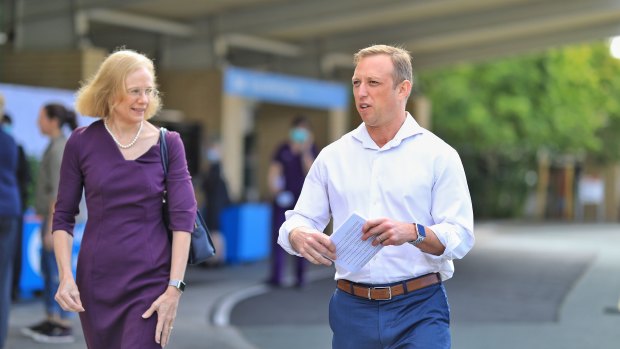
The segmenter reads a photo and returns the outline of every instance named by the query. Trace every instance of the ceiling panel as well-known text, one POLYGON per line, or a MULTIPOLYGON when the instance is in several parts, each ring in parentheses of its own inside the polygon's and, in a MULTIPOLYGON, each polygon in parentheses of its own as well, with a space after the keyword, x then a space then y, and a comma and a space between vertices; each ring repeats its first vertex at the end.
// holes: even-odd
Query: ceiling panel
MULTIPOLYGON (((418 64, 432 66, 460 62, 464 59, 476 59, 528 52, 551 46, 591 40, 600 40, 620 33, 616 24, 620 22, 620 0, 202 0, 81 0, 82 9, 107 9, 185 25, 195 29, 189 37, 180 37, 154 30, 149 34, 134 25, 135 36, 127 26, 121 29, 127 34, 119 35, 118 23, 93 23, 89 33, 91 42, 108 46, 118 46, 119 42, 144 48, 149 52, 158 52, 164 44, 183 42, 184 47, 191 47, 191 41, 204 45, 199 51, 214 55, 225 54, 224 58, 215 56, 204 61, 239 64, 289 72, 297 67, 315 67, 315 71, 299 72, 303 75, 330 74, 319 69, 324 66, 350 68, 348 59, 332 59, 340 55, 347 57, 360 48, 375 43, 402 44, 416 56, 418 64), (287 52, 299 52, 299 56, 288 57, 283 53, 256 50, 256 44, 271 42, 271 47, 288 47, 287 52), (241 41, 249 42, 254 38, 254 46, 217 47, 218 40, 234 36, 241 41), (331 56, 329 65, 323 61, 331 56)), ((25 15, 33 21, 53 14, 52 2, 46 2, 45 6, 32 7, 25 15)), ((65 6, 56 11, 71 11, 65 6)))
POLYGON ((287 2, 283 0, 135 0, 123 3, 116 6, 118 8, 135 13, 154 16, 171 20, 186 21, 192 21, 215 14, 219 14, 246 9, 255 9, 269 4, 287 2))

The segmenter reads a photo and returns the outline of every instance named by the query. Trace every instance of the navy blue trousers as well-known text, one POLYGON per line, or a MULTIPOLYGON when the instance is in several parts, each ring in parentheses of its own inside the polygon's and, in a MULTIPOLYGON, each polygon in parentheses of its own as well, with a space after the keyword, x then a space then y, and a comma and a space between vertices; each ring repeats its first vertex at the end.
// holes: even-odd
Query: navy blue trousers
POLYGON ((0 216, 0 348, 3 348, 6 340, 8 331, 9 313, 11 302, 12 276, 13 269, 14 253, 16 246, 17 231, 19 222, 18 217, 14 217, 0 216))
POLYGON ((332 296, 329 307, 329 321, 333 334, 332 349, 448 349, 451 345, 451 341, 449 325, 450 312, 444 287, 441 283, 395 297, 391 300, 369 300, 352 295, 337 289, 332 296))

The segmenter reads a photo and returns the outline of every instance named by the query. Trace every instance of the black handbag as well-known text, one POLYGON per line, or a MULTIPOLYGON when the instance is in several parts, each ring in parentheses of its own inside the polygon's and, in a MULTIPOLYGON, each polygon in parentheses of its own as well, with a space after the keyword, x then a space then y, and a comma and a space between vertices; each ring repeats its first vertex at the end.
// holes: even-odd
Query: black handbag
MULTIPOLYGON (((197 210, 194 229, 191 233, 191 241, 189 253, 188 264, 199 264, 214 256, 216 252, 208 229, 201 214, 197 210)), ((164 173, 164 177, 167 177, 168 169, 168 152, 165 137, 167 130, 163 126, 160 130, 160 147, 161 157, 164 173)), ((169 223, 169 216, 167 194, 167 189, 164 189, 163 196, 163 219, 171 242, 172 240, 172 232, 168 229, 169 223)))

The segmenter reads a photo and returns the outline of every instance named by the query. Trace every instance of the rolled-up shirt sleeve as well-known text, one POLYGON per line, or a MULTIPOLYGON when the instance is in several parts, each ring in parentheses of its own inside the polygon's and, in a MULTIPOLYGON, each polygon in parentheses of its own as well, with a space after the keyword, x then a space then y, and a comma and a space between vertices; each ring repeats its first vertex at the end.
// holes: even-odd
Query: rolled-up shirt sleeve
POLYGON ((82 138, 83 128, 74 131, 69 138, 64 149, 60 170, 57 198, 55 206, 53 218, 52 231, 63 230, 73 235, 76 217, 79 213, 79 206, 82 196, 84 182, 80 164, 80 142, 82 138))
POLYGON ((168 198, 169 222, 168 228, 173 231, 179 231, 192 232, 195 222, 197 205, 195 195, 187 165, 185 150, 181 138, 177 132, 167 132, 166 140, 169 154, 168 174, 166 180, 166 186, 168 198))
POLYGON ((432 197, 431 214, 433 221, 429 226, 437 236, 440 241, 445 247, 444 253, 440 256, 434 257, 443 260, 450 260, 463 258, 471 249, 475 242, 473 222, 473 210, 465 173, 459 155, 453 148, 437 165, 437 176, 432 191, 432 197))

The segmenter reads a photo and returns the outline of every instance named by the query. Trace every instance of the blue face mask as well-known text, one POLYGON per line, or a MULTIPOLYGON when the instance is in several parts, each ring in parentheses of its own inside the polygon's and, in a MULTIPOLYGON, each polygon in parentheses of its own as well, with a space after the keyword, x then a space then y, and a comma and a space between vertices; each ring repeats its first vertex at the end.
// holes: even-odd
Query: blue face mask
POLYGON ((14 134, 13 133, 13 130, 12 125, 7 124, 3 124, 2 127, 3 131, 10 135, 14 134))
POLYGON ((308 139, 309 135, 308 131, 306 129, 302 128, 294 128, 294 129, 290 131, 290 139, 295 143, 303 143, 308 139))

